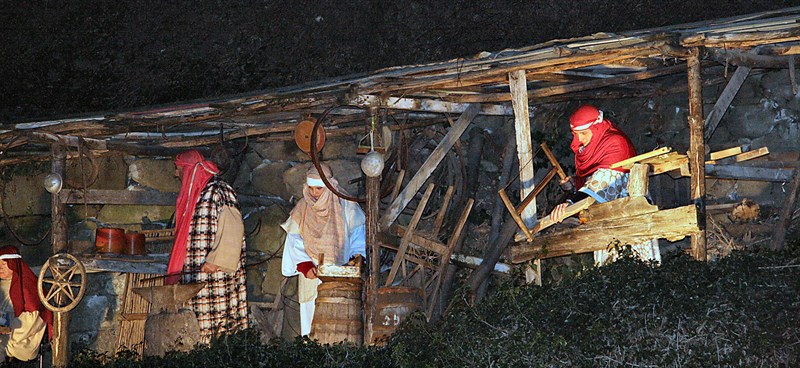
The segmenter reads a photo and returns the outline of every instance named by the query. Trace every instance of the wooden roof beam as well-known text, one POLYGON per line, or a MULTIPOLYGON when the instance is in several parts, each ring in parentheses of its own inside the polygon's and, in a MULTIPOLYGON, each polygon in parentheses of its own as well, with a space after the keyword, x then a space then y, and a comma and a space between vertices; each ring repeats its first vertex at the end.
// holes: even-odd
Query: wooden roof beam
MULTIPOLYGON (((429 99, 402 97, 392 97, 384 98, 374 95, 359 95, 349 101, 350 104, 361 106, 378 106, 383 108, 403 110, 420 111, 438 113, 462 113, 468 109, 470 105, 466 103, 450 102, 437 99, 429 99)), ((513 109, 508 106, 497 104, 496 105, 489 104, 480 106, 479 114, 486 115, 513 115, 513 109)))
POLYGON ((800 29, 794 29, 767 31, 733 32, 729 33, 704 33, 691 35, 681 39, 681 45, 685 47, 703 47, 738 48, 749 48, 762 45, 789 42, 800 41, 800 29))
POLYGON ((517 70, 527 70, 531 72, 546 73, 566 70, 589 66, 613 63, 622 60, 640 57, 647 57, 660 53, 659 48, 666 43, 665 39, 657 41, 644 42, 624 48, 615 49, 593 52, 584 52, 573 55, 550 57, 542 59, 524 59, 510 61, 489 66, 483 65, 479 68, 471 65, 465 65, 461 68, 417 78, 398 78, 388 81, 373 81, 372 83, 356 86, 356 90, 366 93, 378 93, 384 91, 396 91, 422 89, 445 88, 450 85, 459 86, 471 80, 478 79, 484 82, 504 80, 508 73, 517 70))
MULTIPOLYGON (((589 90, 628 83, 673 74, 684 73, 687 68, 683 65, 676 65, 655 70, 650 70, 642 72, 632 73, 626 75, 583 82, 560 86, 555 86, 532 90, 528 90, 528 98, 539 98, 589 90)), ((459 102, 471 103, 476 102, 500 102, 511 101, 512 97, 510 92, 506 93, 499 93, 453 97, 453 99, 459 102)))
MULTIPOLYGON (((751 68, 765 68, 778 69, 787 68, 791 54, 787 56, 771 55, 760 55, 757 50, 749 51, 745 51, 733 49, 715 48, 709 48, 707 51, 709 58, 723 65, 727 64, 739 66, 745 66, 751 68)), ((797 51, 800 51, 799 47, 797 51)))

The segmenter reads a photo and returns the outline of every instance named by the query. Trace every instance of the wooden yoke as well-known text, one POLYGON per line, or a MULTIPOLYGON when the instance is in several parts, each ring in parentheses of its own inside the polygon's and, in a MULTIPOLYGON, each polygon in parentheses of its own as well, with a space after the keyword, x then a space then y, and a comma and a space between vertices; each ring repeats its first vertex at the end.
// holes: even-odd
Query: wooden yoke
POLYGON ((540 145, 542 151, 543 151, 552 165, 552 167, 548 172, 544 179, 538 184, 534 188, 523 200, 516 208, 511 202, 505 191, 508 186, 514 181, 512 180, 497 191, 501 199, 512 217, 529 241, 533 241, 533 236, 538 230, 539 226, 538 224, 532 232, 522 220, 521 215, 525 209, 553 178, 557 173, 562 181, 567 178, 566 174, 545 142, 540 145))

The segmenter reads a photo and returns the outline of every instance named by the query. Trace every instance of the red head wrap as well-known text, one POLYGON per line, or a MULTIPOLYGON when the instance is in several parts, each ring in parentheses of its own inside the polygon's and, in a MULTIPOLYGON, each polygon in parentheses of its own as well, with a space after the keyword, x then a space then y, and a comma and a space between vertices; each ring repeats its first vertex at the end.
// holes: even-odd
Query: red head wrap
MULTIPOLYGON (((576 176, 575 184, 578 188, 582 187, 587 177, 594 173, 598 168, 608 168, 613 164, 636 155, 635 149, 628 137, 608 120, 603 117, 603 113, 595 107, 590 105, 584 105, 577 109, 570 118, 570 125, 573 130, 580 130, 591 129, 592 137, 589 143, 584 147, 575 134, 570 147, 575 154, 576 176)), ((629 172, 625 169, 617 168, 616 171, 629 172)))
MULTIPOLYGON (((176 202, 175 219, 176 224, 174 242, 168 265, 167 275, 177 275, 182 271, 185 259, 191 223, 196 205, 202 191, 211 178, 219 172, 218 168, 213 162, 205 160, 200 152, 196 150, 190 150, 177 155, 176 165, 182 169, 181 178, 181 188, 176 202)), ((166 283, 171 284, 177 283, 179 276, 167 277, 166 283)))
MULTIPOLYGON (((39 298, 37 290, 37 277, 25 262, 20 258, 9 258, 4 260, 13 273, 10 288, 10 296, 13 306, 15 316, 19 317, 24 312, 31 312, 38 311, 40 317, 47 324, 48 334, 52 338, 53 316, 52 312, 44 307, 39 298)), ((5 255, 19 255, 18 249, 13 246, 4 246, 0 248, 0 256, 5 255)))

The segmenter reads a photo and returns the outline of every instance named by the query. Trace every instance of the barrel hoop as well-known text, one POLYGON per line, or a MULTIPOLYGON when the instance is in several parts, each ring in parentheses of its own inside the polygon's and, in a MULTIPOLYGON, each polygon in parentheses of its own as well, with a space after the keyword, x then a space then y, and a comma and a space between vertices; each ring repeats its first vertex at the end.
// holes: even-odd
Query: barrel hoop
POLYGON ((342 304, 356 304, 360 305, 361 301, 357 299, 348 298, 340 297, 317 297, 316 302, 317 304, 321 303, 342 304))

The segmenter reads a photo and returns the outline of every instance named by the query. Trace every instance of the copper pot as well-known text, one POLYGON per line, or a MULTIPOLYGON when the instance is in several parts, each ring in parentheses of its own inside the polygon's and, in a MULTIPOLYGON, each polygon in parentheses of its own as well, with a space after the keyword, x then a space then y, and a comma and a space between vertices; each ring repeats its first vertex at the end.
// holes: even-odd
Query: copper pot
POLYGON ((112 253, 121 254, 125 246, 125 234, 123 229, 115 228, 98 228, 96 231, 96 251, 99 253, 112 253))
POLYGON ((126 246, 123 254, 130 255, 146 255, 147 253, 145 245, 145 235, 141 233, 130 232, 125 234, 126 246))

